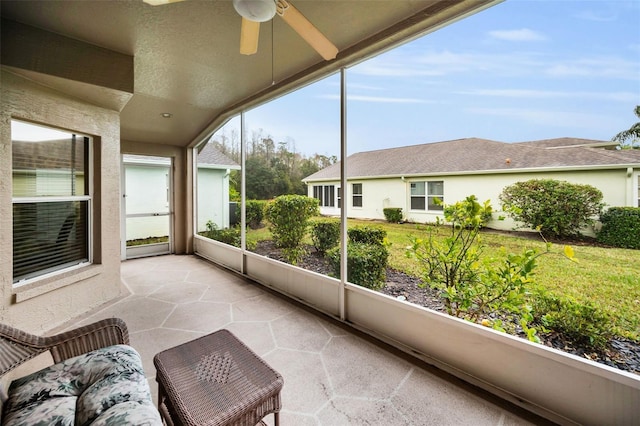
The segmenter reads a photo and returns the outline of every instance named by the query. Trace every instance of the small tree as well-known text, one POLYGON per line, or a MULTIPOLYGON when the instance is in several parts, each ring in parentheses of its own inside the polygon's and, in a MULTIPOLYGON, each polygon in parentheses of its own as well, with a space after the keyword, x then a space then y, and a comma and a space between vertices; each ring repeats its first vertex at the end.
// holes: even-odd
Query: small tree
MULTIPOLYGON (((423 285, 439 290, 448 313, 453 316, 489 325, 498 330, 505 331, 505 327, 513 328, 516 326, 504 324, 500 318, 495 318, 496 313, 509 317, 515 316, 518 324, 530 340, 539 341, 535 329, 528 326, 533 318, 530 307, 526 302, 527 293, 533 283, 532 279, 538 256, 551 252, 549 243, 545 252, 538 253, 534 250, 525 249, 521 254, 506 254, 504 260, 482 259, 483 246, 479 238, 480 229, 491 207, 488 201, 481 205, 473 194, 463 201, 444 207, 444 219, 452 225, 444 236, 437 234, 440 229, 441 221, 429 228, 427 238, 414 238, 406 254, 418 260, 423 270, 423 285), (489 320, 491 314, 493 319, 489 320)), ((564 256, 571 258, 574 252, 566 246, 564 256)))
POLYGON ((575 184, 551 179, 534 179, 506 186, 499 197, 505 212, 513 219, 532 229, 538 230, 545 235, 556 237, 565 237, 579 235, 581 229, 587 226, 592 226, 601 212, 604 205, 602 201, 603 196, 601 191, 590 185, 575 184))
POLYGON ((277 245, 283 249, 283 253, 289 262, 295 265, 304 254, 305 251, 301 244, 309 225, 310 218, 319 214, 318 199, 300 195, 280 195, 266 204, 265 211, 265 217, 269 222, 269 228, 277 245))
POLYGON ((477 241, 482 222, 482 217, 485 209, 490 207, 487 202, 484 207, 478 203, 477 199, 473 194, 463 201, 444 207, 444 219, 452 225, 445 239, 436 233, 442 222, 437 222, 435 227, 431 227, 426 238, 413 238, 412 245, 408 249, 407 255, 416 258, 423 268, 423 280, 426 285, 442 291, 448 313, 453 316, 464 317, 471 303, 470 292, 475 292, 472 287, 480 283, 480 260, 483 247, 477 241))

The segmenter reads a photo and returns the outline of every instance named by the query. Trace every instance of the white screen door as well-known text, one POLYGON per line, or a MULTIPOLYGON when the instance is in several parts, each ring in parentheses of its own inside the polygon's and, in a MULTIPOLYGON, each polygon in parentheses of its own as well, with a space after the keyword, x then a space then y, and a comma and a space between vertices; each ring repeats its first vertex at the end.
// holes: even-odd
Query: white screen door
POLYGON ((172 165, 170 158, 124 155, 123 160, 123 232, 125 244, 124 257, 128 259, 139 257, 172 253, 172 207, 171 174, 172 165))

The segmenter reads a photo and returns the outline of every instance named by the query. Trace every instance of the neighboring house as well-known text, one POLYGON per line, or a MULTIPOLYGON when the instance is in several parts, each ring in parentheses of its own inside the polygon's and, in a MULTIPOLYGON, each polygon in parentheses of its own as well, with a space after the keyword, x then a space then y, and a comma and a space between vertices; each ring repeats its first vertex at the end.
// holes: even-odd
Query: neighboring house
POLYGON ((197 198, 198 202, 197 209, 197 233, 206 230, 206 224, 210 219, 219 229, 228 228, 231 223, 235 223, 236 218, 231 218, 231 214, 236 212, 236 203, 230 203, 229 194, 230 174, 231 170, 240 170, 240 165, 215 148, 212 143, 207 143, 197 157, 198 170, 197 181, 197 198))
MULTIPOLYGON (((384 219, 383 209, 387 207, 401 207, 406 221, 423 223, 432 222, 442 215, 443 207, 435 202, 437 197, 447 203, 453 203, 473 194, 481 201, 490 200, 495 211, 494 218, 501 214, 499 195, 505 187, 519 181, 548 178, 595 186, 602 191, 604 202, 609 206, 640 206, 640 150, 616 150, 617 143, 582 139, 564 138, 518 143, 507 143, 475 138, 456 140, 357 153, 346 159, 347 181, 346 202, 348 218, 384 219)), ((339 215, 339 207, 345 202, 340 182, 340 163, 336 163, 303 179, 308 186, 308 196, 320 199, 321 213, 327 215, 339 215)), ((501 229, 513 229, 514 222, 493 220, 488 226, 501 229)))
MULTIPOLYGON (((206 230, 206 223, 210 220, 215 223, 218 228, 228 228, 230 223, 229 180, 230 170, 240 170, 239 165, 216 149, 212 144, 207 144, 197 157, 198 183, 197 232, 206 230)), ((171 162, 170 158, 130 155, 125 155, 123 160, 126 172, 127 187, 136 186, 136 205, 127 205, 127 212, 160 212, 169 210, 171 187, 169 177, 171 162), (154 185, 157 181, 166 182, 166 187, 154 185)), ((128 219, 125 239, 130 240, 155 236, 166 236, 168 231, 168 222, 164 220, 152 220, 145 218, 132 222, 136 219, 128 219)))

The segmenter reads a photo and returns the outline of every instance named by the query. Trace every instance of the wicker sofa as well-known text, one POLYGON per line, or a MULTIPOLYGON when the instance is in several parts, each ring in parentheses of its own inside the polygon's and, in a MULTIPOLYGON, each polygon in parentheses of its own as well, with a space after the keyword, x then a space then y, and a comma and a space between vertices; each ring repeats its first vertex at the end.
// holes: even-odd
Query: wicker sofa
POLYGON ((162 425, 158 411, 154 406, 139 354, 129 346, 128 332, 124 322, 116 318, 111 318, 53 336, 40 337, 0 324, 0 377, 6 382, 12 379, 10 385, 0 388, 0 397, 2 402, 0 424, 7 425, 42 424, 71 425, 96 425, 117 424, 162 425), (21 377, 11 377, 12 374, 44 356, 48 356, 53 364, 21 377))

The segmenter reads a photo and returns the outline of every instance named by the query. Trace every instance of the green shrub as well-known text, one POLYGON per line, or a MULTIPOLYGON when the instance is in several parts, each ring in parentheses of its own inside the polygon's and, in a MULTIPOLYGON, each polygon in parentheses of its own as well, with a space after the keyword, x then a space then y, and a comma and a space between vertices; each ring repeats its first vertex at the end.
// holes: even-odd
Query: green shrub
MULTIPOLYGON (((348 229, 347 263, 348 277, 349 282, 376 290, 384 287, 386 279, 386 270, 389 254, 387 247, 386 236, 386 231, 378 226, 359 225, 348 229)), ((337 246, 326 253, 334 272, 335 276, 340 277, 340 250, 337 246)))
POLYGON ((348 229, 347 233, 350 242, 357 243, 379 245, 384 245, 387 234, 385 230, 378 226, 358 225, 348 229))
POLYGON ((247 200, 245 210, 246 208, 246 224, 252 229, 258 229, 263 221, 264 215, 264 209, 267 202, 264 200, 247 200))
POLYGON ((573 184, 568 182, 549 179, 535 179, 518 183, 505 187, 499 197, 505 212, 515 220, 533 229, 537 229, 544 234, 555 237, 564 237, 578 235, 583 227, 593 225, 595 217, 599 216, 603 207, 601 190, 589 185, 573 184))
POLYGON ((597 234, 597 241, 606 244, 617 247, 636 249, 640 249, 640 207, 611 207, 599 217, 602 224, 602 228, 597 234))
POLYGON ((318 199, 300 195, 281 195, 272 200, 267 203, 264 211, 265 217, 270 222, 269 229, 272 234, 274 241, 279 247, 283 249, 283 253, 289 262, 296 264, 299 259, 304 255, 305 251, 301 244, 309 225, 309 219, 319 214, 318 199))
POLYGON ((385 208, 383 209, 383 213, 385 217, 387 222, 392 223, 398 223, 402 222, 402 208, 396 207, 388 207, 390 208, 385 208))
POLYGON ((330 249, 337 246, 339 244, 340 232, 340 220, 325 220, 321 221, 316 221, 311 224, 311 238, 314 246, 318 252, 325 254, 330 249))
POLYGON ((199 234, 208 238, 228 244, 236 247, 240 247, 241 243, 241 230, 237 227, 221 229, 218 229, 216 224, 211 221, 207 221, 206 226, 207 230, 199 234))
POLYGON ((594 349, 604 349, 614 333, 612 328, 610 316, 591 302, 581 303, 571 298, 564 296, 560 297, 539 289, 533 300, 533 312, 535 320, 548 329, 564 334, 578 343, 594 349))
MULTIPOLYGON (((386 281, 386 270, 389 253, 385 246, 376 244, 366 244, 349 242, 347 249, 347 265, 348 281, 361 286, 376 290, 383 288, 386 281)), ((327 254, 335 276, 340 278, 340 249, 337 247, 330 250, 327 254)))

